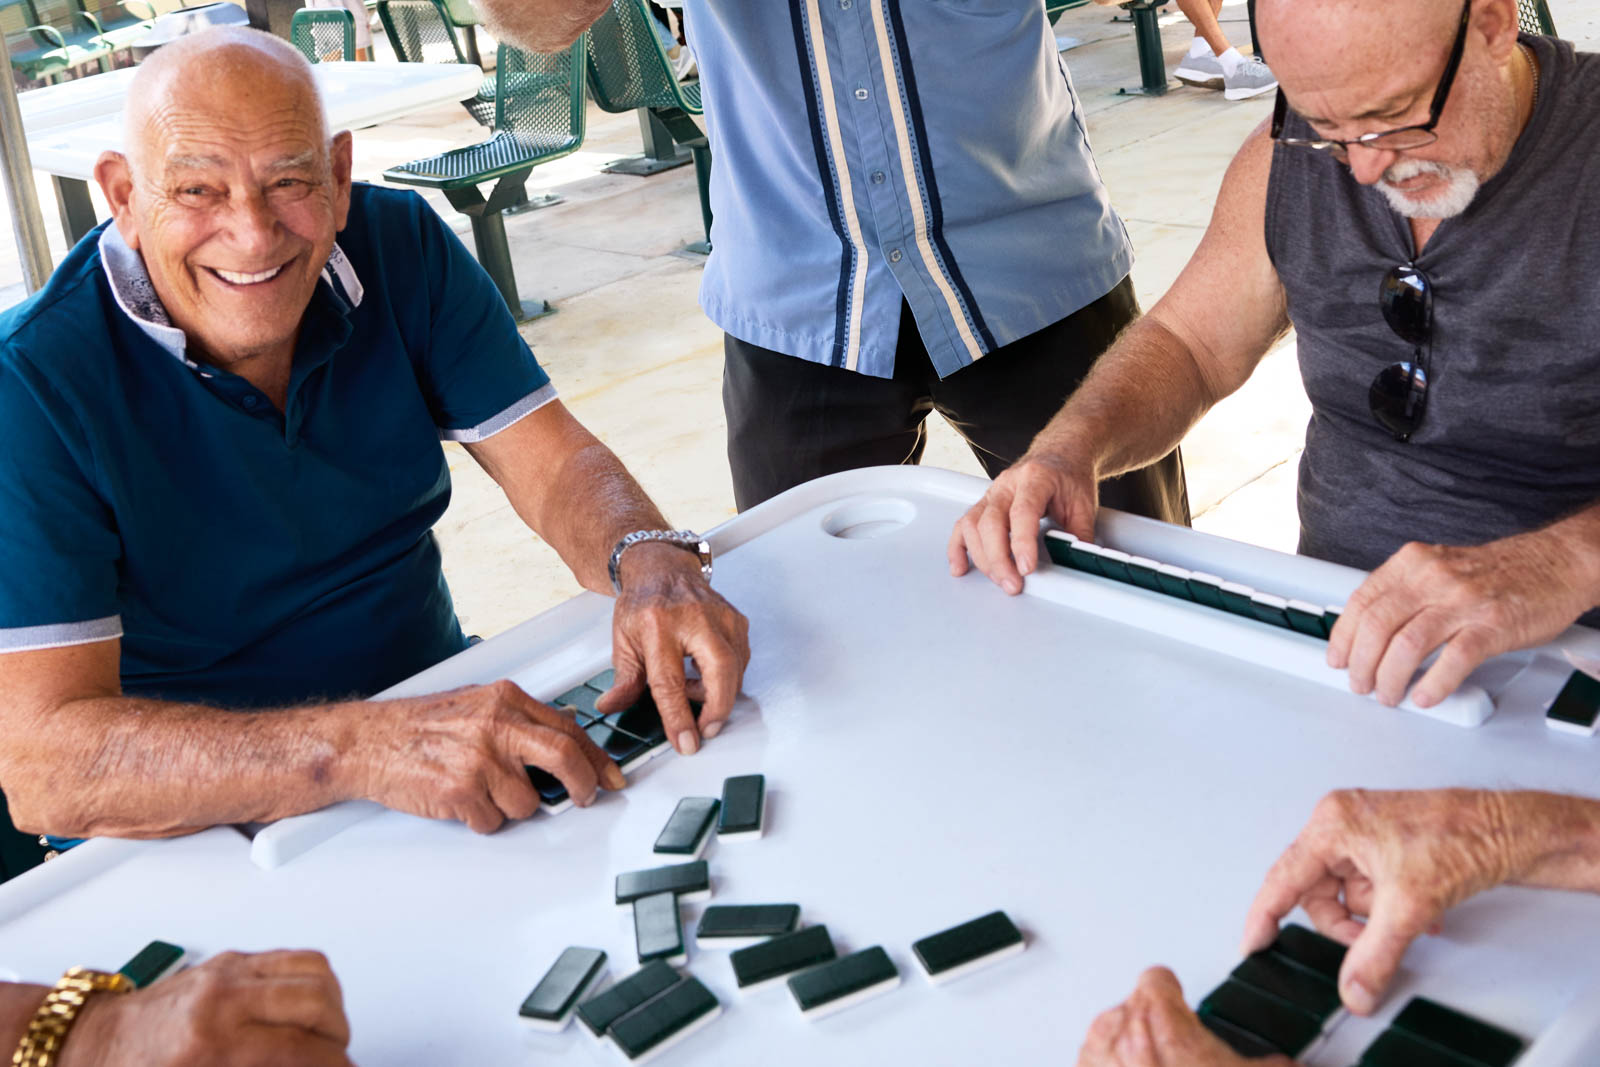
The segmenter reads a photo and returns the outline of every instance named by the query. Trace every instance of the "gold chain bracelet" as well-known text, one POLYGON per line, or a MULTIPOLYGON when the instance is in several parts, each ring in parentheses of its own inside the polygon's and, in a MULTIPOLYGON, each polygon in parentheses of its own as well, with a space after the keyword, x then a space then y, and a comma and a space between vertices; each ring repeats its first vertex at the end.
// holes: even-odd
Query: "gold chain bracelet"
POLYGON ((133 983, 124 975, 74 967, 64 974, 36 1011, 11 1061, 13 1067, 55 1067, 59 1062, 59 1053, 84 1006, 94 993, 127 993, 134 989, 133 983))

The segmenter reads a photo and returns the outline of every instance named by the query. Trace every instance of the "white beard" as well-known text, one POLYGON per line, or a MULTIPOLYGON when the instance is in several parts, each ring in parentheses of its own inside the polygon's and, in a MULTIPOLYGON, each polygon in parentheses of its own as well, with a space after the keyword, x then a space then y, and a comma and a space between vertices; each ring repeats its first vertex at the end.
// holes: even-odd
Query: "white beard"
POLYGON ((1454 167, 1438 162, 1418 160, 1401 160, 1386 170, 1378 186, 1396 212, 1408 218, 1444 219, 1461 214, 1475 198, 1481 183, 1477 173, 1463 167, 1454 167), (1427 199, 1416 199, 1390 185, 1422 174, 1433 174, 1444 178, 1447 183, 1442 190, 1434 188, 1427 199))

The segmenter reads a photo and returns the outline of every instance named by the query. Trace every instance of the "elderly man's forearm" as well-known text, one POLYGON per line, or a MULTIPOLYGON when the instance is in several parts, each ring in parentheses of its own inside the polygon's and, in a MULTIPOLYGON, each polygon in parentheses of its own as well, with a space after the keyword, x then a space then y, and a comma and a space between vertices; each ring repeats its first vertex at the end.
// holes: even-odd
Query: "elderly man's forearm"
MULTIPOLYGON (((585 588, 608 595, 613 592, 607 566, 611 550, 624 535, 637 530, 666 528, 668 521, 611 450, 597 441, 572 453, 559 471, 547 498, 554 511, 539 526, 585 588)), ((673 554, 691 560, 689 555, 679 552, 673 554)))
POLYGON ((313 810, 355 795, 346 757, 355 748, 349 704, 246 713, 129 697, 106 697, 70 701, 31 719, 24 744, 8 745, 0 756, 0 770, 14 822, 23 832, 75 837, 103 835, 144 838, 180 835, 218 824, 272 820, 313 810))
POLYGON ((1563 551, 1575 564, 1580 588, 1585 592, 1586 603, 1592 608, 1600 605, 1600 502, 1551 525, 1545 532, 1563 542, 1563 551))
POLYGON ((1031 450, 1091 456, 1101 479, 1146 466, 1169 453, 1219 397, 1208 382, 1191 350, 1175 333, 1149 315, 1128 328, 1097 363, 1060 412, 1036 438, 1031 450))
POLYGON ((586 29, 610 7, 610 0, 520 0, 525 9, 520 13, 515 26, 508 26, 512 38, 521 48, 540 53, 558 52, 571 46, 586 29))
POLYGON ((1600 799, 1532 791, 1504 793, 1505 832, 1517 849, 1511 882, 1531 887, 1600 893, 1600 799))

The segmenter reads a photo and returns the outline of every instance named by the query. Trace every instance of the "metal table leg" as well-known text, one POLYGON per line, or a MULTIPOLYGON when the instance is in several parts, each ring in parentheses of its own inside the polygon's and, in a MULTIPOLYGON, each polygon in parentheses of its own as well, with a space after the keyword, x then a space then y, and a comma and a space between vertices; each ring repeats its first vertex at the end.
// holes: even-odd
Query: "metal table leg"
POLYGON ((57 199, 62 226, 69 246, 74 245, 99 223, 95 211, 86 181, 53 175, 51 179, 57 199))

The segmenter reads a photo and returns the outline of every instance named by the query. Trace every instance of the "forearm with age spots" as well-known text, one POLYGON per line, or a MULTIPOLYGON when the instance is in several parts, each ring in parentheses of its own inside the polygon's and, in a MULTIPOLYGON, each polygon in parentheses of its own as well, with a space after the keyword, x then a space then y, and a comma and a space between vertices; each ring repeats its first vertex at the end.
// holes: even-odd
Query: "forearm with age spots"
POLYGON ((1148 315, 1127 329, 1097 363, 1060 412, 1034 441, 1032 450, 1094 456, 1097 475, 1103 479, 1148 465, 1171 451, 1206 410, 1220 398, 1187 345, 1172 331, 1148 315))
POLYGON ((1600 800, 1534 791, 1523 791, 1498 794, 1503 832, 1511 847, 1511 883, 1532 887, 1600 893, 1600 800))
POLYGON ((611 6, 609 0, 501 0, 524 6, 513 20, 503 17, 499 20, 514 36, 514 43, 531 51, 545 53, 558 52, 571 46, 585 30, 611 6))
POLYGON ((544 515, 522 517, 546 538, 586 588, 609 595, 613 592, 607 566, 612 548, 626 534, 641 529, 667 529, 667 520, 610 449, 596 441, 572 452, 558 470, 545 496, 544 515))
POLYGON ((350 796, 340 757, 354 747, 349 704, 244 713, 131 697, 101 697, 64 702, 27 722, 9 721, 0 784, 5 789, 16 825, 27 832, 72 837, 103 835, 142 838, 178 835, 218 824, 277 819, 321 807, 350 796))

